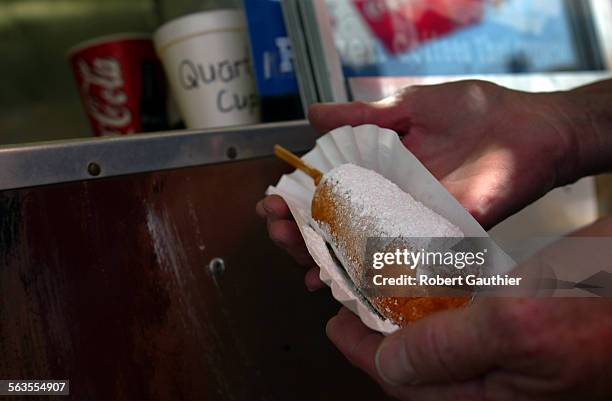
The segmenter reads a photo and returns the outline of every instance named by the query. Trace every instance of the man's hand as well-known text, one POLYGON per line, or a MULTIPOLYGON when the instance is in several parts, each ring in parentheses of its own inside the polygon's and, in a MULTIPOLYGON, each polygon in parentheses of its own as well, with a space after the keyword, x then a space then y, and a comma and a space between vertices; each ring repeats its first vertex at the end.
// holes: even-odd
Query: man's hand
POLYGON ((257 203, 256 207, 256 211, 261 217, 266 219, 269 236, 276 245, 285 250, 301 265, 309 269, 305 276, 305 285, 311 292, 324 287, 325 285, 319 278, 319 269, 311 257, 307 249, 303 239, 285 201, 278 194, 266 197, 257 203))
MULTIPOLYGON (((566 157, 575 146, 575 136, 567 123, 565 97, 561 93, 543 94, 531 94, 514 91, 483 81, 464 81, 441 85, 409 87, 395 96, 376 103, 319 104, 311 107, 309 115, 310 122, 322 133, 344 125, 374 124, 395 130, 402 136, 402 142, 442 183, 483 226, 487 229, 541 196, 554 187, 577 179, 577 163, 566 157)), ((274 242, 285 249, 307 268, 314 266, 284 201, 279 196, 270 196, 259 202, 257 212, 267 220, 269 233, 274 242)), ((323 285, 318 279, 318 269, 310 269, 305 278, 308 289, 316 289, 323 285)))
MULTIPOLYGON (((480 298, 467 307, 439 312, 412 323, 386 338, 364 326, 356 316, 344 308, 328 322, 326 331, 331 340, 353 365, 363 370, 378 382, 387 393, 403 400, 579 400, 610 399, 612 395, 612 341, 612 300, 599 298, 480 298)), ((595 237, 612 235, 612 217, 608 217, 576 232, 572 236, 595 237)))
POLYGON ((395 96, 376 103, 323 104, 312 106, 309 116, 311 123, 323 132, 342 125, 359 125, 369 123, 392 129, 402 135, 402 142, 443 184, 483 226, 487 229, 537 199, 557 185, 564 184, 573 178, 568 171, 573 171, 571 159, 566 158, 574 144, 575 139, 564 118, 559 94, 534 94, 515 91, 482 81, 462 81, 443 85, 409 87, 395 96))
MULTIPOLYGON (((611 144, 609 103, 611 81, 580 88, 571 93, 526 94, 476 80, 427 87, 412 87, 392 98, 369 104, 314 105, 310 111, 310 122, 322 132, 344 125, 375 124, 395 130, 402 136, 402 141, 485 228, 489 228, 553 188, 573 181, 584 175, 610 168, 611 144)), ((489 400, 598 399, 612 395, 612 363, 612 301, 605 299, 543 299, 483 298, 464 308, 439 312, 413 323, 386 338, 364 326, 356 316, 344 308, 327 325, 327 335, 351 363, 365 371, 391 395, 406 400, 489 400)), ((258 214, 267 219, 270 236, 303 264, 310 267, 314 266, 284 201, 279 197, 267 197, 257 205, 258 214)), ((612 219, 606 219, 576 234, 585 236, 612 235, 612 219)), ((307 286, 312 289, 322 286, 314 268, 306 276, 307 286)))
POLYGON ((353 365, 363 370, 378 382, 388 394, 403 400, 521 400, 601 399, 612 395, 612 366, 609 359, 612 354, 612 301, 605 299, 548 299, 486 298, 465 308, 440 312, 417 321, 386 338, 364 326, 356 316, 344 308, 327 325, 328 336, 353 365))

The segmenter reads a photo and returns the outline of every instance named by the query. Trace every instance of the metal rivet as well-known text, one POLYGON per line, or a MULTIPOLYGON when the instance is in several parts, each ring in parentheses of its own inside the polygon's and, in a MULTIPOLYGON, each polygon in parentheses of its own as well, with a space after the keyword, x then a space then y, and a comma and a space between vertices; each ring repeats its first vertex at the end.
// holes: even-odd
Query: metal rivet
POLYGON ((88 163, 87 170, 90 175, 95 177, 96 176, 100 175, 101 171, 101 167, 96 163, 94 162, 88 163))
POLYGON ((224 259, 216 257, 218 258, 213 258, 209 263, 208 267, 209 271, 212 275, 217 276, 221 275, 225 270, 225 264, 224 259))
POLYGON ((232 146, 227 149, 226 154, 228 158, 233 160, 234 159, 237 157, 237 150, 236 148, 232 146))

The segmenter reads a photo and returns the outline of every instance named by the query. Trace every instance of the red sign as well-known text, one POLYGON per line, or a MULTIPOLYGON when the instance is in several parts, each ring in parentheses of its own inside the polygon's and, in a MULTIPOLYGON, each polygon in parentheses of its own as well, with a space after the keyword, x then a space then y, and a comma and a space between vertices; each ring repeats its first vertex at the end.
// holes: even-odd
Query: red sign
POLYGON ((484 12, 484 6, 485 0, 352 0, 372 31, 381 41, 390 53, 395 54, 405 52, 426 41, 444 36, 460 28, 468 26, 481 20, 484 12))
POLYGON ((163 71, 156 54, 151 39, 138 36, 113 36, 83 43, 70 52, 70 61, 75 74, 81 97, 95 135, 126 134, 159 130, 164 129, 166 124, 166 85, 163 71))

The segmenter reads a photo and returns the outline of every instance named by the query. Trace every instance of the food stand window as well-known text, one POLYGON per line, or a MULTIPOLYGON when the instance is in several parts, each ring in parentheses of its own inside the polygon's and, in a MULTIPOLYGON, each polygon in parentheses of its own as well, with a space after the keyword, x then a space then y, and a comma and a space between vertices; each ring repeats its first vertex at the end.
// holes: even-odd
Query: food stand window
POLYGON ((318 88, 318 97, 309 101, 326 100, 363 99, 359 90, 364 79, 392 77, 453 77, 481 75, 485 76, 512 74, 545 74, 567 72, 600 71, 605 69, 605 43, 601 42, 597 24, 593 17, 594 9, 607 8, 611 5, 600 2, 553 0, 472 0, 448 1, 328 0, 324 2, 308 1, 291 6, 292 0, 285 0, 286 9, 301 16, 303 36, 307 38, 308 49, 297 54, 298 62, 311 66, 314 83, 304 83, 318 88), (346 88, 338 82, 346 82, 346 88))

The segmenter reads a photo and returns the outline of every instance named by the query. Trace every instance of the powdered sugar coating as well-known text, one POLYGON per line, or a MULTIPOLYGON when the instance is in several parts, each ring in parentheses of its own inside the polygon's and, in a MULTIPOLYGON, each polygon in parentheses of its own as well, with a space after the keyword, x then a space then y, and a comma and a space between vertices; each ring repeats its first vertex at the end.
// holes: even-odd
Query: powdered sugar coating
POLYGON ((374 171, 348 163, 339 166, 326 173, 322 182, 332 187, 335 194, 347 200, 352 206, 351 211, 357 218, 368 220, 369 237, 463 237, 461 230, 447 220, 419 202, 392 182, 374 171))

